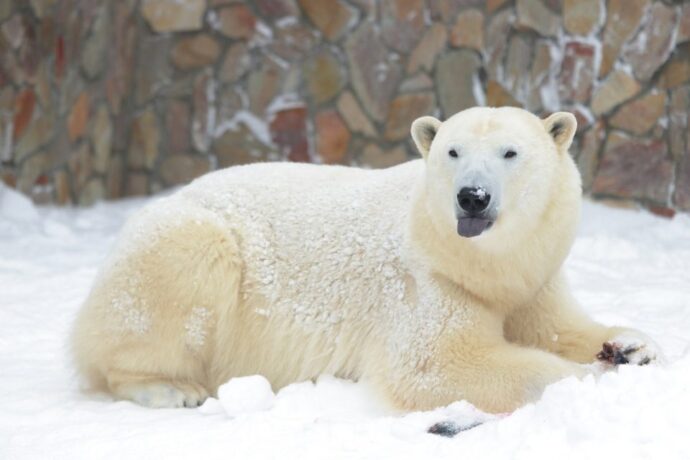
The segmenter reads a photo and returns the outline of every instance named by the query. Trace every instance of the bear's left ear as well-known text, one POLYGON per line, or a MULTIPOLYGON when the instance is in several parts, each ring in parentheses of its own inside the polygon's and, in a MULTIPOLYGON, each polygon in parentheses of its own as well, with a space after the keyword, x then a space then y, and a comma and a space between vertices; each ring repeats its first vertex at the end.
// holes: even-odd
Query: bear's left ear
POLYGON ((416 119, 412 124, 411 129, 411 135, 420 153, 424 159, 426 159, 430 150, 432 142, 442 122, 432 116, 425 116, 416 119))
POLYGON ((557 112, 542 121, 546 130, 552 137, 556 145, 560 150, 567 151, 571 144, 577 128, 577 121, 573 114, 566 112, 557 112))

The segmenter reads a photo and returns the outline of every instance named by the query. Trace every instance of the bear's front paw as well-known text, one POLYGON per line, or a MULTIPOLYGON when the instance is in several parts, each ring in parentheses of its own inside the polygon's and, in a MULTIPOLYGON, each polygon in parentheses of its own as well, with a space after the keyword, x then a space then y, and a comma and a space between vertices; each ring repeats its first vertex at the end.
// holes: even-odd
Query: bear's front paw
POLYGON ((661 360, 662 356, 658 346, 649 339, 640 334, 624 333, 602 344, 602 349, 597 355, 598 359, 614 365, 626 364, 641 365, 646 365, 652 362, 657 362, 661 360))

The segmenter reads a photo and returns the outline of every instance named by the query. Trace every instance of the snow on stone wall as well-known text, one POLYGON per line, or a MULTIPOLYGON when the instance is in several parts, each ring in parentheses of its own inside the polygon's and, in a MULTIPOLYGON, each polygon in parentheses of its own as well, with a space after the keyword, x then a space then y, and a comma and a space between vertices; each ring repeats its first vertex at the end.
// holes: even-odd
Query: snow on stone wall
POLYGON ((690 6, 687 2, 638 0, 4 0, 0 2, 0 178, 40 202, 89 204, 99 199, 146 194, 188 181, 212 169, 256 161, 290 160, 385 167, 416 156, 408 136, 411 120, 426 113, 444 117, 472 105, 517 105, 542 115, 561 109, 575 112, 580 126, 572 152, 583 174, 585 190, 598 197, 640 202, 662 213, 690 209, 690 154, 688 147, 690 96, 690 6))

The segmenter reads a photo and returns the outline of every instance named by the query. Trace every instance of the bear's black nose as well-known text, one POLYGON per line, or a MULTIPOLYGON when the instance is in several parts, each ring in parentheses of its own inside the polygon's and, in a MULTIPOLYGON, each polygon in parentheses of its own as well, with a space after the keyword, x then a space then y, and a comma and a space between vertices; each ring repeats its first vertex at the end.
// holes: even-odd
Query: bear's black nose
POLYGON ((463 210, 467 212, 470 216, 474 216, 480 213, 486 209, 490 201, 491 197, 484 188, 478 187, 463 187, 458 194, 457 198, 460 206, 463 210))

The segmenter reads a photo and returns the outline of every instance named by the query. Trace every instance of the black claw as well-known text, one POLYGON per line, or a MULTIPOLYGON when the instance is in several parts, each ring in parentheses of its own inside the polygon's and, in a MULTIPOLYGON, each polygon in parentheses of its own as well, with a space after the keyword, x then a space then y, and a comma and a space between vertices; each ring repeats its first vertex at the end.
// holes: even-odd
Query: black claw
POLYGON ((597 359, 610 362, 613 362, 615 352, 614 347, 611 343, 606 342, 602 344, 602 350, 596 355, 597 359))
POLYGON ((613 363, 617 365, 624 364, 628 364, 629 360, 627 356, 628 351, 622 351, 619 349, 615 351, 613 358, 613 363))
POLYGON ((434 425, 427 430, 428 433, 439 435, 445 437, 453 437, 459 433, 468 430, 482 424, 480 422, 476 422, 466 426, 461 426, 454 422, 450 421, 443 421, 445 422, 440 422, 434 425))

